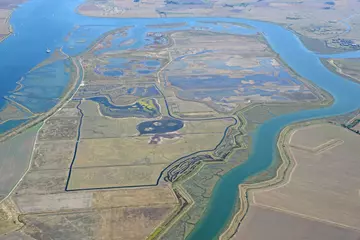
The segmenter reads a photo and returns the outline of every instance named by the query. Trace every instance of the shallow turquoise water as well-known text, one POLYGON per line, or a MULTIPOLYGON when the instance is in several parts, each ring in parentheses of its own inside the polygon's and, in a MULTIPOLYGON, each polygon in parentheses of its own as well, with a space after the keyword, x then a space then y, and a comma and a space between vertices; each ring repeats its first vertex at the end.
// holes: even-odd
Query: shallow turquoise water
MULTIPOLYGON (((213 31, 228 32, 242 34, 253 34, 257 32, 263 33, 271 46, 289 66, 293 68, 299 75, 310 80, 333 95, 336 100, 331 107, 315 110, 302 111, 277 117, 266 122, 259 127, 254 134, 253 151, 248 161, 226 174, 217 184, 211 198, 210 203, 203 218, 197 224, 189 239, 197 240, 202 239, 206 240, 215 238, 225 226, 231 215, 238 197, 237 186, 247 178, 269 167, 273 160, 276 153, 276 139, 281 129, 291 123, 303 120, 347 113, 360 107, 360 102, 356 99, 360 94, 360 86, 328 71, 320 62, 317 55, 307 50, 293 33, 273 24, 240 19, 218 18, 185 18, 137 19, 115 19, 95 18, 80 16, 74 13, 74 9, 82 1, 78 0, 31 0, 15 11, 11 19, 15 34, 0 44, 0 78, 1 84, 0 95, 4 96, 16 88, 16 82, 34 66, 48 57, 45 51, 46 47, 51 49, 62 47, 67 54, 74 55, 83 51, 101 34, 107 31, 124 26, 134 26, 128 38, 132 38, 136 40, 129 48, 137 48, 145 45, 145 36, 147 31, 156 31, 181 30, 196 27, 206 27, 213 31), (247 29, 238 27, 226 28, 212 24, 199 23, 198 20, 248 23, 255 29, 247 29), (186 21, 188 25, 169 29, 148 29, 145 25, 182 22, 186 21), (87 28, 86 41, 76 41, 85 38, 82 34, 72 34, 69 41, 64 41, 65 36, 73 30, 75 25, 86 26, 97 26, 87 28)), ((357 55, 359 53, 348 53, 341 56, 346 57, 357 55)), ((0 107, 4 105, 4 101, 0 99, 0 107)))

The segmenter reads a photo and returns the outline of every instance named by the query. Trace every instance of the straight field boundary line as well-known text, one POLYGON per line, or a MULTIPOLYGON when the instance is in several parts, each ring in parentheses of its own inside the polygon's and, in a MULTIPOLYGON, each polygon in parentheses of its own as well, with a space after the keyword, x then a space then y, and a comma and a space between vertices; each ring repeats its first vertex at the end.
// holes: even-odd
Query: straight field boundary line
POLYGON ((308 220, 315 221, 338 227, 360 231, 360 228, 332 221, 328 220, 324 218, 320 218, 305 214, 300 213, 295 211, 293 211, 283 208, 276 207, 269 205, 256 203, 253 205, 264 209, 268 209, 282 213, 299 217, 303 218, 308 220))

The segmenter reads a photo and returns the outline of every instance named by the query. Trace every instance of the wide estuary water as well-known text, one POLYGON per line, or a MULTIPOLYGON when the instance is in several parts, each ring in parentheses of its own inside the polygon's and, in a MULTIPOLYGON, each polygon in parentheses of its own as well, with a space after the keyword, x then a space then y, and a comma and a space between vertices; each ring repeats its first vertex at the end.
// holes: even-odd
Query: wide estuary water
MULTIPOLYGON (((334 74, 326 69, 321 63, 317 55, 307 50, 293 33, 279 26, 273 24, 240 19, 218 18, 192 18, 124 19, 94 18, 77 15, 74 10, 82 2, 78 0, 30 0, 15 11, 12 16, 11 23, 15 33, 0 44, 0 79, 1 83, 0 94, 3 97, 16 88, 16 82, 32 68, 49 56, 45 53, 46 48, 54 49, 63 47, 64 52, 70 55, 75 55, 82 52, 97 38, 104 32, 125 26, 133 26, 128 36, 137 40, 129 48, 138 48, 144 45, 144 36, 147 31, 165 31, 177 29, 187 29, 195 27, 208 27, 214 31, 224 31, 232 33, 246 34, 263 33, 270 45, 290 67, 300 75, 314 83, 331 94, 335 100, 332 106, 315 110, 307 110, 281 116, 270 120, 261 125, 255 132, 251 155, 248 161, 229 172, 218 182, 213 192, 210 202, 204 215, 188 238, 192 240, 207 239, 213 239, 219 235, 231 217, 238 199, 238 185, 243 182, 246 178, 264 170, 270 166, 276 154, 276 143, 279 132, 287 125, 299 121, 347 113, 360 108, 360 102, 357 98, 360 94, 360 85, 334 74), (254 26, 254 30, 238 27, 223 28, 219 25, 202 23, 198 21, 229 22, 245 23, 254 26), (187 22, 187 25, 171 29, 151 29, 145 26, 152 24, 176 23, 177 22, 187 22), (72 32, 69 38, 66 42, 65 37, 72 32), (80 26, 77 31, 73 31, 75 26, 80 26)), ((360 52, 342 54, 342 57, 360 56, 360 52)), ((0 101, 0 108, 6 103, 2 97, 0 101)))

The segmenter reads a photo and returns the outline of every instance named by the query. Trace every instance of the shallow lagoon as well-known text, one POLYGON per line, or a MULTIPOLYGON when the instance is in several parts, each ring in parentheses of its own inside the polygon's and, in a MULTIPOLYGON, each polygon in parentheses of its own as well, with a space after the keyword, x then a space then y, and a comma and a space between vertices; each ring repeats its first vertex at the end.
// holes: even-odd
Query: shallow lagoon
POLYGON ((19 104, 24 106, 34 113, 39 113, 48 111, 55 106, 66 89, 69 83, 70 77, 70 70, 71 64, 69 60, 60 60, 53 63, 35 69, 26 74, 19 82, 19 87, 14 91, 10 93, 7 97, 19 104))
MULTIPOLYGON (((232 77, 227 75, 206 75, 202 74, 201 76, 189 74, 182 76, 180 71, 179 75, 169 76, 168 80, 172 85, 181 89, 178 93, 178 96, 185 99, 192 100, 204 99, 209 97, 216 101, 221 101, 226 98, 231 98, 231 96, 240 96, 244 97, 253 95, 266 96, 275 101, 284 100, 286 101, 293 100, 296 93, 292 94, 293 90, 291 88, 286 89, 286 87, 304 86, 304 84, 290 75, 288 71, 282 66, 272 66, 272 58, 260 58, 259 61, 260 65, 255 67, 246 68, 236 67, 245 70, 249 70, 249 72, 246 76, 239 78, 232 77), (279 89, 284 86, 285 88, 279 89)), ((210 69, 214 64, 217 68, 224 69, 231 69, 224 64, 217 66, 216 61, 210 60, 205 62, 210 69)), ((312 100, 316 97, 309 93, 308 97, 303 96, 303 100, 312 100)), ((176 69, 179 69, 178 63, 181 63, 181 59, 177 59, 176 69)), ((200 73, 204 72, 200 69, 196 69, 200 73)), ((186 60, 184 63, 184 68, 186 68, 186 60)), ((300 88, 298 92, 303 92, 300 88)))
POLYGON ((9 120, 0 124, 0 133, 3 133, 9 130, 14 128, 15 127, 27 122, 28 121, 30 120, 27 119, 21 119, 17 120, 9 120))
POLYGON ((156 117, 160 115, 157 103, 153 99, 140 101, 135 103, 131 105, 121 106, 117 106, 113 104, 105 97, 93 97, 88 99, 89 100, 96 102, 100 105, 100 111, 103 115, 108 116, 115 118, 135 117, 150 118, 156 117), (151 108, 147 107, 148 105, 147 104, 151 105, 151 108), (144 101, 146 101, 146 104, 143 104, 144 101))

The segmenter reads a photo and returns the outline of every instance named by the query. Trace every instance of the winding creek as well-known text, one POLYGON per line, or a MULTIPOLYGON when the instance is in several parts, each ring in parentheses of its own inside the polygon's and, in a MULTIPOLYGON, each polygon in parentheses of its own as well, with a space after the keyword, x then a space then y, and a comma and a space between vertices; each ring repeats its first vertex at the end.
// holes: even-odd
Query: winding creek
MULTIPOLYGON (((1 84, 0 93, 3 98, 16 87, 16 82, 32 68, 49 56, 45 53, 46 48, 53 49, 63 47, 63 51, 71 56, 82 52, 97 38, 103 33, 124 26, 135 26, 131 34, 137 39, 129 48, 137 48, 144 45, 144 38, 146 31, 167 31, 177 29, 187 29, 198 26, 202 27, 211 25, 212 31, 227 31, 232 33, 251 34, 258 32, 263 33, 273 50, 297 73, 333 95, 335 102, 330 107, 313 110, 308 110, 280 116, 267 121, 258 128, 255 133, 250 158, 246 162, 227 173, 216 185, 206 211, 204 215, 187 239, 195 240, 202 239, 213 239, 221 233, 232 214, 238 198, 238 185, 250 176, 264 170, 270 166, 277 152, 276 143, 279 132, 286 126, 297 121, 319 118, 347 113, 360 108, 360 101, 356 100, 360 93, 360 85, 345 79, 327 70, 321 63, 318 55, 307 50, 293 33, 279 26, 273 24, 240 19, 218 18, 196 18, 118 19, 94 18, 77 15, 74 10, 83 1, 79 0, 30 0, 15 11, 10 19, 15 33, 0 44, 0 78, 1 84), (72 49, 69 45, 72 41, 65 42, 64 39, 68 33, 72 31, 75 25, 85 26, 101 26, 93 29, 87 36, 86 43, 72 49), (199 21, 216 21, 245 23, 253 26, 255 30, 240 28, 223 28, 219 25, 200 23, 199 21), (151 29, 145 26, 152 24, 174 23, 187 21, 187 25, 176 27, 172 29, 151 29)), ((360 56, 359 52, 341 54, 341 57, 360 56)), ((0 107, 6 102, 1 98, 0 107)))

